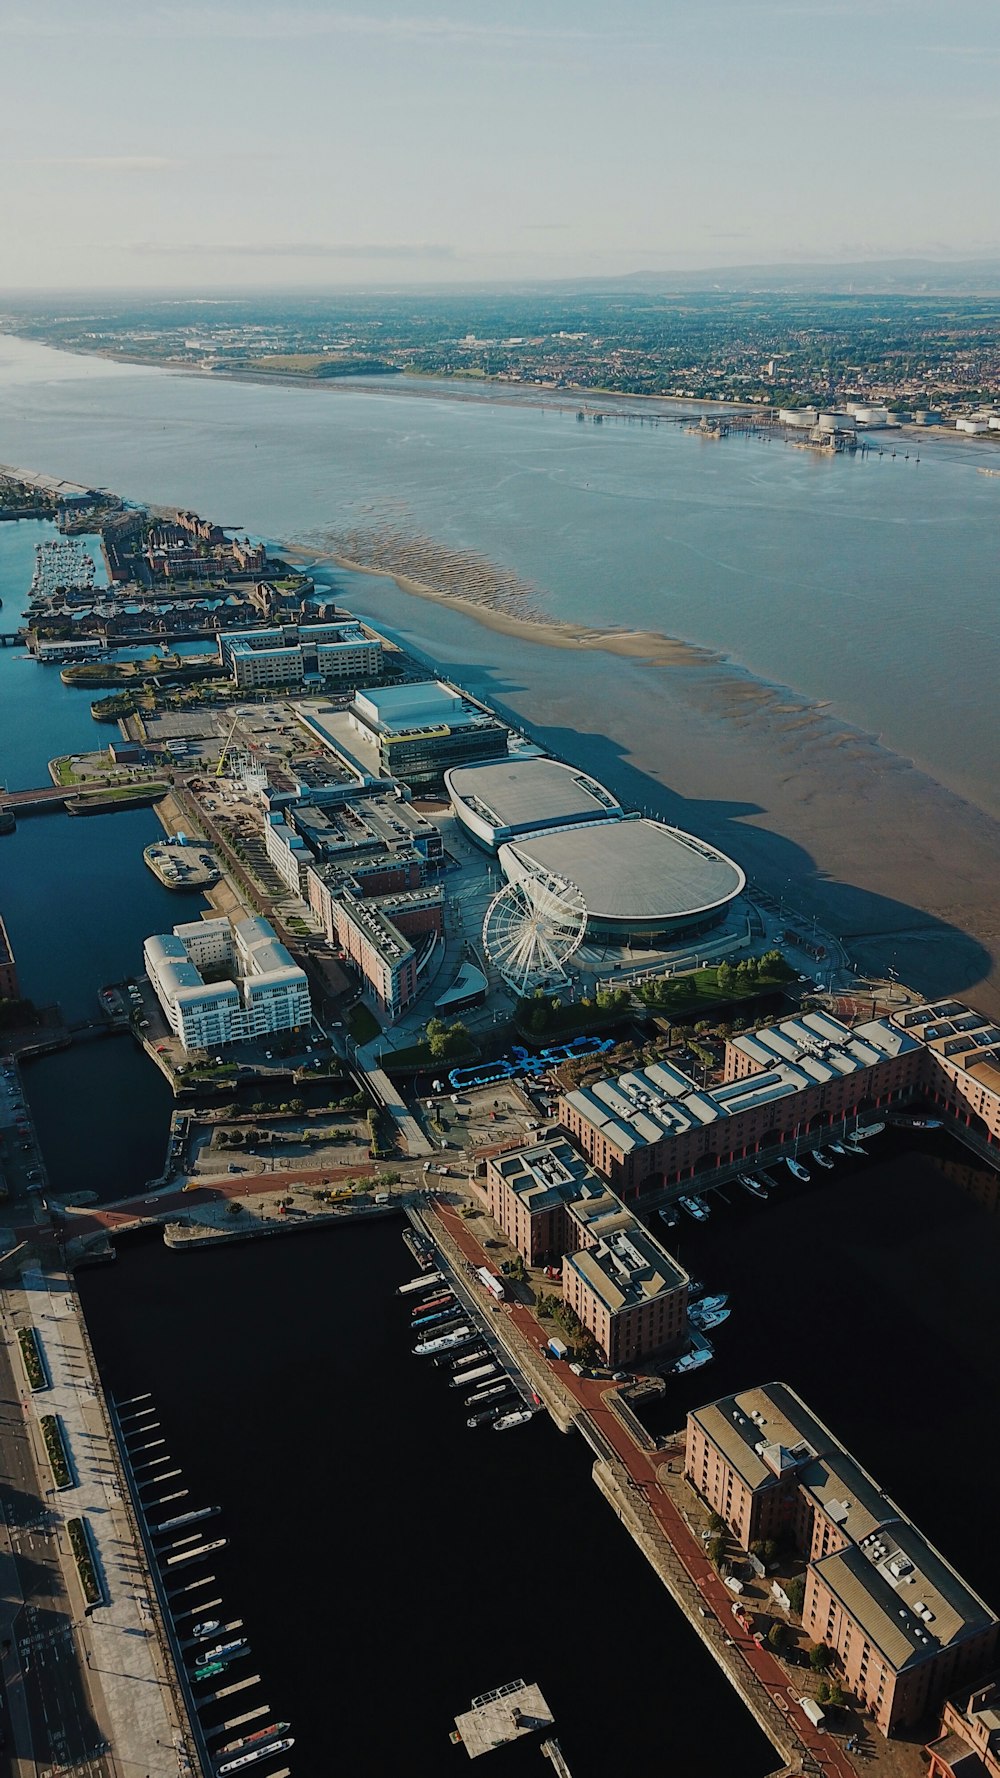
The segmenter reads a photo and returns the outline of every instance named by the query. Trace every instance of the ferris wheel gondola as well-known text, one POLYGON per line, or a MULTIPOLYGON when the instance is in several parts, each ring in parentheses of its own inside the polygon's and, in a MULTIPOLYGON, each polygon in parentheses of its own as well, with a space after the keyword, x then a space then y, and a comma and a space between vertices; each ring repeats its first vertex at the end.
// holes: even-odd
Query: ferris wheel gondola
POLYGON ((539 988, 556 987, 568 980, 566 965, 585 938, 587 912, 582 894, 575 884, 547 872, 532 871, 505 885, 489 902, 483 924, 483 943, 486 954, 507 985, 522 998, 539 988))

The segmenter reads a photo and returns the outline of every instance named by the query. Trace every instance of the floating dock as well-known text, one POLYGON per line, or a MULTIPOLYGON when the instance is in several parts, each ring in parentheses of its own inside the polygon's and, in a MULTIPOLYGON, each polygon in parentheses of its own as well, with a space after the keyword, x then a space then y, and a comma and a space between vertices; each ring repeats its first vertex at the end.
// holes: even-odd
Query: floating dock
POLYGON ((554 1725, 554 1718, 538 1686, 519 1680, 504 1685, 473 1699, 470 1709, 455 1718, 456 1736, 466 1748, 470 1758, 474 1758, 540 1730, 548 1730, 554 1725))

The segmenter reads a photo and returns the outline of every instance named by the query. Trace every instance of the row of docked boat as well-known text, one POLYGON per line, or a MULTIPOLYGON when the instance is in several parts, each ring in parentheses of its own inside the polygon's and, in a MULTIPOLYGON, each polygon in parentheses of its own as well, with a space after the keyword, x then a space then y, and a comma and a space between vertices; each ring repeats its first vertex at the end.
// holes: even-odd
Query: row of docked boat
MULTIPOLYGON (((216 1577, 202 1572, 203 1564, 227 1543, 224 1537, 206 1537, 207 1522, 218 1514, 218 1506, 187 1507, 188 1493, 166 1455, 150 1457, 148 1453, 164 1444, 151 1436, 161 1428, 149 1393, 114 1403, 120 1442, 128 1462, 136 1505, 146 1527, 155 1563, 162 1577, 179 1661, 191 1689, 194 1708, 200 1717, 221 1695, 217 1690, 201 1691, 209 1680, 226 1679, 231 1669, 251 1655, 251 1645, 242 1632, 242 1620, 207 1614, 222 1607, 222 1600, 205 1594, 216 1577), (165 1507, 170 1501, 176 1508, 166 1517, 152 1509, 165 1507)), ((208 1750, 208 1764, 215 1778, 225 1778, 282 1756, 294 1745, 289 1722, 274 1720, 208 1750)), ((207 1744, 238 1725, 232 1723, 214 1729, 200 1725, 207 1744)), ((244 1722, 269 1714, 263 1706, 240 1719, 244 1722)), ((237 1682, 243 1690, 260 1682, 256 1678, 237 1682)))
POLYGON ((497 1431, 506 1431, 528 1423, 535 1410, 526 1404, 511 1377, 488 1346, 473 1310, 465 1307, 443 1272, 434 1270, 401 1286, 398 1294, 409 1303, 411 1328, 418 1338, 412 1349, 415 1356, 432 1358, 437 1366, 449 1370, 449 1387, 462 1392, 470 1429, 489 1424, 497 1431))
MULTIPOLYGON (((707 1296, 703 1284, 693 1281, 689 1288, 688 1321, 691 1334, 690 1346, 665 1374, 682 1375, 700 1368, 711 1361, 715 1351, 706 1335, 727 1320, 731 1312, 726 1292, 707 1296)), ((808 1159, 822 1169, 831 1170, 836 1164, 836 1157, 865 1157, 868 1153, 862 1143, 884 1131, 885 1123, 875 1122, 859 1126, 847 1136, 808 1151, 808 1159)), ((657 1215, 668 1230, 678 1225, 680 1210, 699 1223, 709 1220, 712 1208, 704 1196, 689 1193, 660 1210, 657 1215)), ((753 1173, 744 1172, 737 1175, 737 1183, 753 1198, 766 1201, 771 1191, 778 1189, 778 1180, 769 1172, 757 1168, 753 1173)), ((780 1156, 792 1177, 804 1182, 813 1176, 802 1159, 790 1156, 780 1156)), ((936 1119, 921 1118, 910 1121, 909 1127, 937 1128, 936 1119)))
MULTIPOLYGON (((831 1170, 836 1164, 835 1157, 867 1157, 864 1141, 884 1132, 885 1125, 882 1121, 858 1126, 855 1131, 827 1144, 825 1148, 819 1146, 806 1152, 806 1159, 824 1170, 831 1170)), ((668 1206, 658 1212, 660 1219, 668 1229, 676 1228, 681 1210, 697 1223, 706 1223, 712 1212, 712 1207, 704 1195, 689 1194, 678 1197, 675 1205, 668 1206)), ((764 1201, 771 1190, 777 1190, 778 1182, 771 1173, 758 1168, 754 1173, 742 1172, 737 1175, 737 1182, 749 1195, 764 1201)), ((813 1177, 801 1156, 778 1156, 777 1161, 783 1161, 792 1177, 804 1183, 813 1177)), ((907 1121, 907 1128, 940 1128, 939 1120, 920 1118, 907 1121)))

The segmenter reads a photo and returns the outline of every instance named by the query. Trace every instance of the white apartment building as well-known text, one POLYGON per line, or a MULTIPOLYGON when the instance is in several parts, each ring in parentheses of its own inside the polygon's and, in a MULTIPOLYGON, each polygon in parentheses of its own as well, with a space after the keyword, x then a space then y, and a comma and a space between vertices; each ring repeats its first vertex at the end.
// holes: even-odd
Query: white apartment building
POLYGON ((294 894, 305 894, 305 870, 313 860, 313 853, 302 837, 288 824, 281 813, 266 813, 264 828, 265 845, 268 857, 279 875, 294 894))
POLYGON ((225 917, 175 926, 171 934, 151 935, 144 943, 144 965, 169 1025, 186 1050, 218 1047, 308 1025, 312 1017, 307 979, 266 919, 250 917, 233 924, 225 917), (205 982, 203 970, 230 970, 233 979, 205 982))
POLYGON ((382 640, 368 634, 360 623, 353 621, 314 624, 287 624, 252 630, 220 631, 217 638, 218 658, 240 689, 302 684, 307 675, 317 675, 322 680, 361 685, 381 676, 383 664, 382 640))

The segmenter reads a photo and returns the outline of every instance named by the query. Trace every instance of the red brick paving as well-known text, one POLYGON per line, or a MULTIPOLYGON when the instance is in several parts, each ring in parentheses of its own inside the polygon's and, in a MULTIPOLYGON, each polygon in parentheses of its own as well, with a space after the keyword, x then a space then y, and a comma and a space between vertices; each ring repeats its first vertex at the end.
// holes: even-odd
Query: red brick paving
POLYGON ((359 1166, 329 1167, 280 1173, 242 1174, 227 1178, 218 1178, 189 1190, 151 1193, 104 1207, 96 1206, 67 1217, 66 1233, 73 1237, 134 1225, 140 1220, 157 1221, 166 1212, 183 1213, 210 1202, 258 1195, 283 1194, 296 1185, 317 1187, 324 1184, 336 1185, 346 1179, 367 1179, 377 1174, 377 1167, 363 1164, 359 1166))
MULTIPOLYGON (((791 1720, 796 1737, 810 1751, 819 1769, 838 1778, 856 1778, 856 1770, 839 1741, 816 1728, 796 1705, 795 1690, 774 1655, 741 1629, 731 1611, 733 1598, 673 1501, 660 1488, 653 1462, 632 1441, 624 1427, 602 1398, 607 1383, 577 1377, 567 1366, 559 1368, 559 1383, 577 1400, 612 1448, 645 1498, 660 1527, 699 1592, 774 1703, 791 1720)), ((434 1210, 462 1251, 476 1266, 490 1259, 454 1207, 437 1202, 434 1210)), ((543 1330, 526 1305, 511 1304, 512 1319, 532 1347, 537 1350, 543 1330)))

